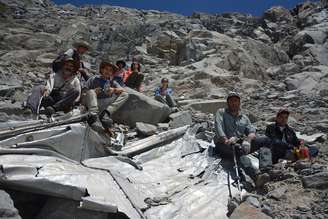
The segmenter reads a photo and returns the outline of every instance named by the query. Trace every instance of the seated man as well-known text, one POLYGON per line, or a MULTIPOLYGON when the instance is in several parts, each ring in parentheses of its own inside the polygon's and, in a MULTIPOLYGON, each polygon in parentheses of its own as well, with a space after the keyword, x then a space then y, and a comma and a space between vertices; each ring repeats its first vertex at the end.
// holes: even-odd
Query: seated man
POLYGON ((117 67, 111 63, 107 61, 102 61, 99 68, 100 76, 96 76, 91 78, 87 81, 86 86, 89 89, 86 94, 86 104, 88 109, 94 116, 99 114, 99 118, 105 130, 109 132, 111 127, 110 116, 124 104, 128 99, 128 94, 117 82, 113 80, 113 75, 116 70, 117 72, 117 67))
POLYGON ((69 49, 65 52, 61 54, 53 61, 52 66, 54 72, 55 72, 59 71, 63 64, 63 60, 66 58, 72 58, 74 61, 74 70, 76 74, 80 74, 82 78, 86 81, 87 81, 90 76, 89 77, 88 71, 81 60, 81 56, 87 52, 90 48, 90 46, 88 42, 84 41, 78 41, 73 44, 73 48, 69 49))
MULTIPOLYGON (((222 157, 226 157, 232 160, 233 156, 232 145, 235 145, 236 139, 242 139, 241 149, 237 151, 237 157, 239 158, 241 165, 245 171, 247 175, 251 176, 254 179, 259 172, 251 166, 249 160, 246 155, 259 149, 266 146, 270 147, 269 143, 269 139, 266 137, 257 137, 255 133, 256 133, 256 129, 252 126, 250 121, 248 117, 240 111, 240 97, 238 93, 230 92, 227 98, 227 109, 219 109, 215 117, 215 134, 214 141, 216 146, 215 149, 222 157)), ((260 159, 260 168, 267 168, 271 163, 262 164, 262 159, 260 159)))
POLYGON ((32 89, 32 94, 28 98, 27 102, 26 107, 32 110, 33 113, 38 114, 39 107, 44 107, 48 116, 50 116, 57 111, 68 111, 72 109, 76 101, 80 99, 81 89, 80 83, 76 76, 74 71, 75 69, 75 63, 73 59, 67 57, 64 61, 63 67, 59 71, 55 73, 51 73, 47 82, 45 86, 37 86, 32 89))
POLYGON ((141 67, 139 63, 133 62, 131 65, 131 69, 130 67, 131 72, 127 72, 127 73, 125 76, 125 81, 124 81, 126 86, 138 91, 139 93, 141 90, 141 85, 144 79, 144 75, 140 73, 141 67))
POLYGON ((272 161, 273 163, 277 163, 279 159, 285 158, 287 152, 293 150, 295 146, 296 147, 300 146, 301 141, 298 139, 295 133, 291 127, 287 125, 289 114, 291 113, 286 109, 284 108, 279 110, 276 116, 276 118, 275 123, 268 125, 266 129, 265 135, 271 139, 272 149, 271 147, 272 155, 272 161))
POLYGON ((176 107, 176 103, 172 96, 173 94, 173 89, 167 86, 169 82, 167 78, 163 78, 161 81, 161 86, 156 89, 155 92, 155 100, 156 100, 167 105, 171 108, 172 108, 176 107))

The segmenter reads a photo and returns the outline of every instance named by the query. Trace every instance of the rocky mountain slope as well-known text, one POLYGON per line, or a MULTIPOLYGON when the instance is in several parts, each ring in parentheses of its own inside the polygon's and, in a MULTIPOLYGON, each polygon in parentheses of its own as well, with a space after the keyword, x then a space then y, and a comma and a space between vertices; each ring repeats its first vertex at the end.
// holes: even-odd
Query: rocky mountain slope
MULTIPOLYGON (((55 5, 49 0, 0 0, 0 120, 20 119, 20 105, 34 84, 42 83, 50 69, 50 64, 59 52, 69 48, 74 40, 83 39, 90 42, 93 49, 83 58, 90 64, 90 68, 95 71, 102 57, 108 57, 113 60, 122 59, 130 60, 134 58, 142 62, 145 75, 144 93, 150 96, 162 77, 168 77, 172 83, 177 98, 196 99, 223 99, 229 90, 237 90, 243 94, 243 106, 260 131, 272 120, 278 108, 285 106, 293 112, 289 122, 298 131, 308 135, 328 132, 328 18, 327 1, 301 3, 291 10, 280 7, 274 7, 264 12, 262 18, 237 13, 217 14, 195 13, 189 17, 164 12, 140 10, 109 6, 86 6, 78 8, 72 5, 55 5)), ((294 171, 292 176, 269 185, 265 194, 260 197, 269 209, 267 213, 276 218, 327 218, 328 191, 303 188, 302 181, 304 173, 294 171), (269 193, 282 185, 286 187, 284 198, 271 199, 269 193), (296 196, 302 205, 293 202, 296 196)), ((321 152, 318 163, 326 165, 328 161, 328 148, 323 136, 317 144, 321 152)), ((328 185, 327 175, 321 178, 328 185)), ((210 119, 212 114, 205 117, 210 119)))

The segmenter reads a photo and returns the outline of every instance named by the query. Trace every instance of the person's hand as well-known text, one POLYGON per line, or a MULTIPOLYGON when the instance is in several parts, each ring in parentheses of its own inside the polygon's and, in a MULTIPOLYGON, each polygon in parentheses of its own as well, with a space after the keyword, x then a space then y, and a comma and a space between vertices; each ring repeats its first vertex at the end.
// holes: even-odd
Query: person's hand
POLYGON ((111 96, 114 92, 115 94, 115 88, 109 88, 108 91, 108 95, 111 96))
POLYGON ((233 136, 233 137, 230 138, 229 141, 230 144, 236 144, 237 142, 237 138, 233 136))
POLYGON ((120 94, 125 91, 124 90, 123 88, 114 88, 114 93, 116 94, 120 94))
POLYGON ((86 75, 87 73, 86 69, 82 68, 79 68, 78 72, 79 71, 81 75, 86 75))
POLYGON ((249 154, 251 150, 251 143, 250 145, 249 141, 243 141, 241 146, 244 153, 245 154, 249 154))
POLYGON ((49 96, 50 93, 48 89, 46 88, 44 88, 41 92, 42 96, 46 97, 49 96))
POLYGON ((99 87, 98 87, 94 89, 97 96, 99 96, 101 92, 101 88, 99 87))

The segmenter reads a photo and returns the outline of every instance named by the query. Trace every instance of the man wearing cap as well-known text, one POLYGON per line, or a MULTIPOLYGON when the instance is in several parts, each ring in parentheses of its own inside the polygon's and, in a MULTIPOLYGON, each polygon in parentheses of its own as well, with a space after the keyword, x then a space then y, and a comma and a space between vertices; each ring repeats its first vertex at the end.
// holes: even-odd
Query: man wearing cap
POLYGON ((288 121, 288 118, 290 113, 288 109, 284 108, 283 108, 278 111, 278 112, 276 116, 275 123, 268 125, 266 129, 265 135, 271 139, 272 141, 272 149, 271 147, 272 155, 272 159, 273 163, 277 163, 279 159, 284 158, 288 150, 292 150, 294 147, 298 147, 300 145, 300 141, 291 127, 287 125, 288 121))
POLYGON ((156 100, 167 105, 171 108, 173 108, 177 106, 177 105, 172 95, 173 95, 173 89, 168 86, 169 84, 169 80, 166 78, 162 78, 161 81, 161 86, 156 89, 155 92, 155 100, 156 100))
POLYGON ((88 42, 84 41, 81 40, 74 43, 73 44, 73 48, 69 49, 65 52, 57 57, 55 61, 54 59, 53 66, 52 65, 54 73, 55 72, 59 71, 62 66, 62 60, 68 57, 68 58, 72 58, 74 61, 74 70, 76 73, 80 73, 84 80, 87 81, 89 77, 88 72, 84 65, 81 61, 81 56, 87 52, 90 48, 90 46, 88 42))
MULTIPOLYGON (((257 137, 255 133, 256 133, 256 129, 252 125, 247 115, 243 114, 240 109, 240 95, 235 92, 230 92, 227 98, 227 108, 218 110, 215 117, 215 134, 214 141, 216 145, 215 151, 223 157, 232 158, 232 145, 236 143, 236 139, 242 139, 241 150, 239 150, 237 155, 240 159, 240 161, 246 173, 254 179, 258 173, 258 170, 254 169, 247 159, 246 155, 259 149, 266 146, 269 147, 269 139, 266 137, 257 137)), ((266 163, 262 163, 260 158, 260 168, 267 168, 272 162, 266 163)))
POLYGON ((79 99, 81 94, 81 89, 80 82, 77 78, 74 71, 75 69, 74 62, 73 58, 65 57, 63 66, 60 71, 51 73, 47 81, 45 86, 37 86, 33 88, 32 93, 28 98, 27 103, 27 107, 32 110, 33 113, 37 114, 40 107, 44 107, 48 116, 50 116, 57 111, 69 111, 79 99), (41 99, 41 105, 38 104, 41 99))
MULTIPOLYGON (((86 105, 91 114, 95 115, 99 114, 99 118, 105 130, 106 131, 110 131, 110 116, 118 110, 128 99, 128 94, 120 85, 117 81, 113 80, 114 74, 118 69, 116 66, 108 61, 102 61, 99 68, 100 76, 96 76, 91 78, 87 81, 86 86, 89 89, 86 93, 86 105)), ((97 120, 95 119, 91 123, 95 122, 97 120)))

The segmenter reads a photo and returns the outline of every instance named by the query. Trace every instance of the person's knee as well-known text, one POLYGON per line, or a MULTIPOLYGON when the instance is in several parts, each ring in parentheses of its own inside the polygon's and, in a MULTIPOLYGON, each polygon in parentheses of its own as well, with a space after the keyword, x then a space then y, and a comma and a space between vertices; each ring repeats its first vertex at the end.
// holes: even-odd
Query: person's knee
POLYGON ((123 100, 128 100, 129 96, 130 95, 126 92, 122 92, 120 95, 120 98, 123 100))
POLYGON ((154 99, 158 101, 161 101, 161 97, 159 96, 155 96, 154 99))
POLYGON ((260 136, 262 137, 258 137, 252 140, 251 143, 252 146, 264 147, 271 148, 272 144, 272 140, 269 137, 265 136, 260 136))

